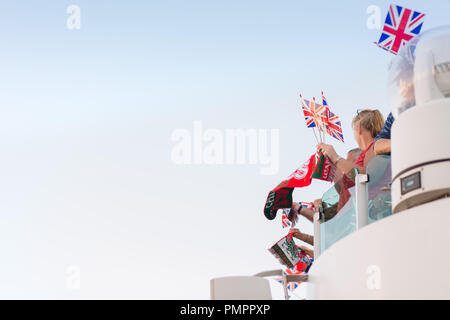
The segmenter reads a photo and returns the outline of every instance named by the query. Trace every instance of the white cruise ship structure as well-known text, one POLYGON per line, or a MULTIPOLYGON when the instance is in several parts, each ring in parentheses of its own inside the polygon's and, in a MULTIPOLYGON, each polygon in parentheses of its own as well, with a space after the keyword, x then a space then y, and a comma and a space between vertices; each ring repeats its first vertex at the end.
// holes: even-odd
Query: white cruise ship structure
MULTIPOLYGON (((307 299, 450 299, 450 115, 450 27, 445 26, 427 31, 407 43, 389 66, 388 88, 392 110, 395 119, 392 130, 390 155, 378 155, 371 159, 364 173, 350 172, 322 196, 323 210, 314 215, 314 250, 315 260, 306 277, 302 276, 301 280, 307 281, 307 299)), ((298 276, 283 276, 281 270, 272 270, 250 276, 217 278, 211 280, 211 299, 272 299, 267 277, 278 275, 283 277, 286 298, 288 298, 286 283, 299 280, 298 276)))

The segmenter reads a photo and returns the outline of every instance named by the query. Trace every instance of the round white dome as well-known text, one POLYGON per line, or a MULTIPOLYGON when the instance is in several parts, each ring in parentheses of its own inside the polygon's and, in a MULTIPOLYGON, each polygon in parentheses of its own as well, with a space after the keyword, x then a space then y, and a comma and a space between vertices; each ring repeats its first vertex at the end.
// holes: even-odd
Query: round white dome
POLYGON ((388 95, 395 119, 406 110, 417 105, 422 105, 430 101, 450 97, 450 26, 444 26, 427 31, 410 40, 406 45, 401 48, 398 54, 392 61, 389 67, 388 84, 388 95))

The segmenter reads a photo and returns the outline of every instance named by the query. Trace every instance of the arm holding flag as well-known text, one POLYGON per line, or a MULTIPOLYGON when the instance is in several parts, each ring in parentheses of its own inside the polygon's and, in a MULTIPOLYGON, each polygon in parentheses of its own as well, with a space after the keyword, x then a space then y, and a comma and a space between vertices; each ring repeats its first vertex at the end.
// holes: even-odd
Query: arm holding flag
POLYGON ((298 203, 294 203, 292 207, 292 208, 298 215, 302 215, 303 216, 312 222, 313 222, 313 218, 314 212, 313 210, 302 205, 298 203))
POLYGON ((306 254, 310 256, 312 258, 314 258, 314 251, 311 249, 305 246, 296 246, 300 249, 306 252, 306 254))
POLYGON ((306 234, 301 232, 299 229, 295 228, 291 228, 289 232, 289 233, 293 233, 293 237, 294 237, 298 239, 311 245, 314 245, 314 237, 311 235, 306 234))
POLYGON ((392 113, 390 113, 387 118, 383 127, 380 133, 374 139, 374 150, 375 154, 379 155, 380 154, 389 154, 391 151, 391 146, 390 142, 391 136, 391 128, 394 121, 394 117, 393 117, 392 113))
POLYGON ((329 158, 332 163, 340 170, 344 173, 347 173, 354 168, 357 168, 360 173, 365 173, 365 168, 357 165, 353 162, 344 158, 340 157, 336 152, 333 146, 326 144, 322 143, 317 146, 319 151, 329 158))
POLYGON ((321 203, 321 199, 316 199, 311 207, 303 206, 299 203, 293 203, 292 210, 293 210, 299 215, 301 215, 307 219, 311 222, 313 222, 314 212, 315 214, 315 208, 318 208, 321 203))

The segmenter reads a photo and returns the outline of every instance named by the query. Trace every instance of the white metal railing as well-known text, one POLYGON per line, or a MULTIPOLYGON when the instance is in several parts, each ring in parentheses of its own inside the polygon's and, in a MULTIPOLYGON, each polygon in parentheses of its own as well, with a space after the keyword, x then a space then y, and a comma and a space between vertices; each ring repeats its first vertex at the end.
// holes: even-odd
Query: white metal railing
POLYGON ((313 245, 314 249, 314 258, 315 260, 319 257, 320 253, 320 217, 321 213, 320 210, 317 210, 314 214, 313 218, 314 228, 314 241, 313 245))
POLYGON ((368 174, 357 174, 355 181, 355 189, 356 205, 356 231, 368 224, 368 203, 367 190, 368 174))

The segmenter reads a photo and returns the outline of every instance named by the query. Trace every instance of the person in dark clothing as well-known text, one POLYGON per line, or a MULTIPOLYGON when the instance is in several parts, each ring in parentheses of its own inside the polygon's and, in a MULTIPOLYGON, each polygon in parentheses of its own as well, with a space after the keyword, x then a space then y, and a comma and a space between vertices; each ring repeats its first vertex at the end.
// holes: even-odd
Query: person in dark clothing
POLYGON ((383 127, 380 133, 374 139, 374 151, 376 155, 385 154, 390 154, 391 150, 391 128, 394 121, 395 120, 392 114, 393 113, 390 113, 387 118, 383 127))

